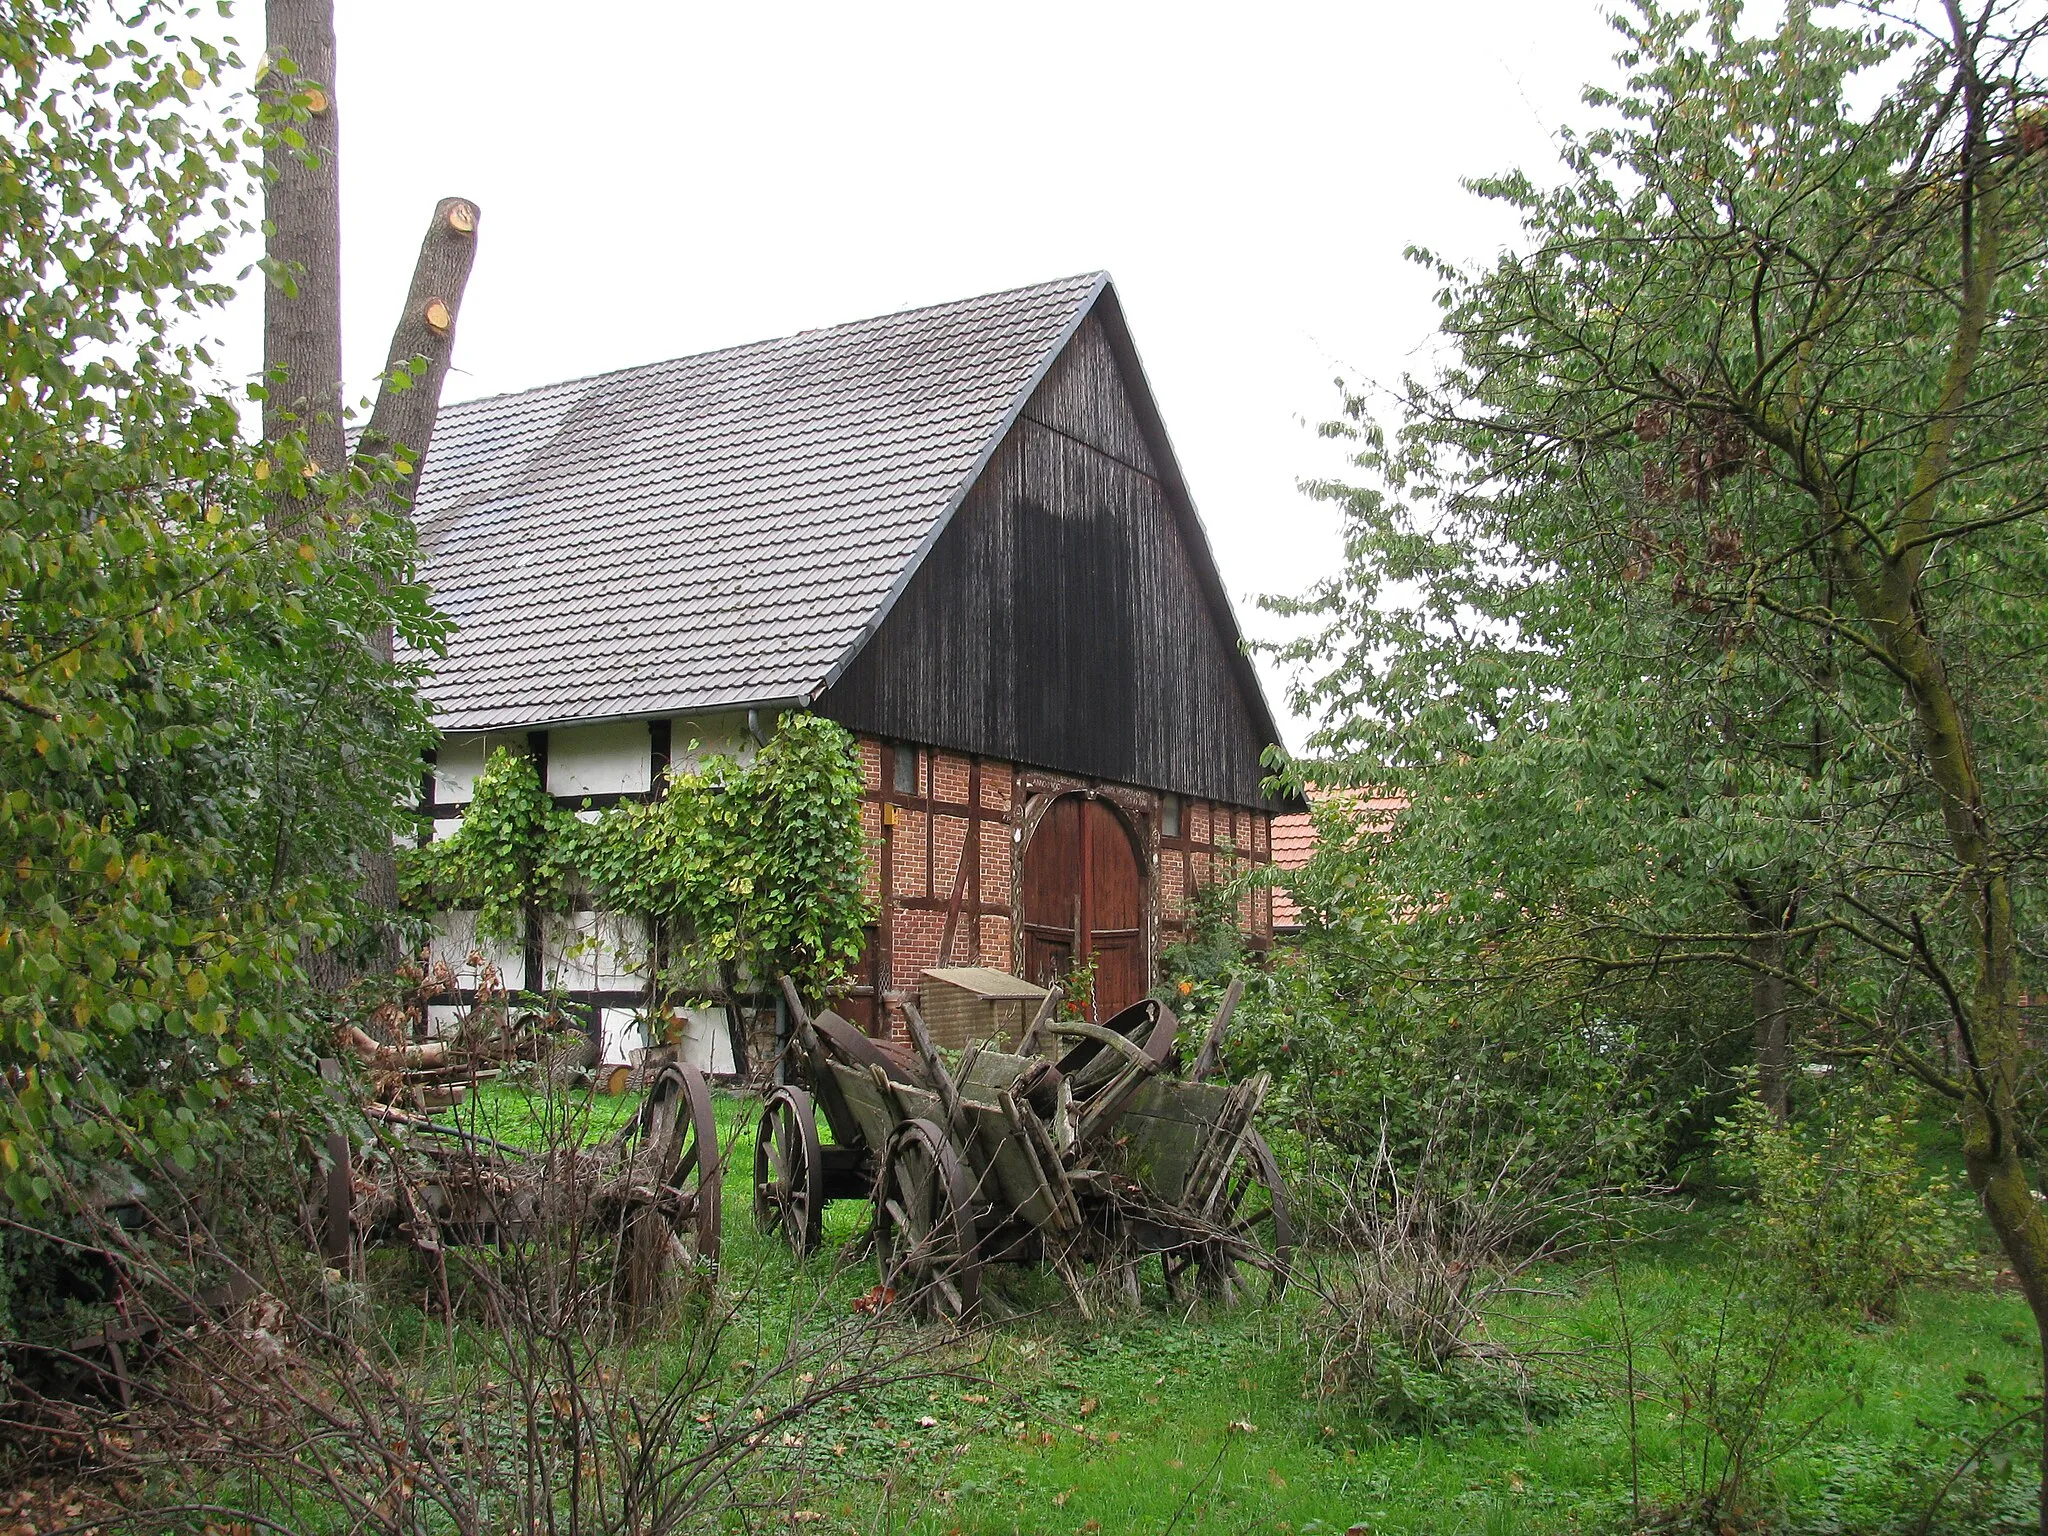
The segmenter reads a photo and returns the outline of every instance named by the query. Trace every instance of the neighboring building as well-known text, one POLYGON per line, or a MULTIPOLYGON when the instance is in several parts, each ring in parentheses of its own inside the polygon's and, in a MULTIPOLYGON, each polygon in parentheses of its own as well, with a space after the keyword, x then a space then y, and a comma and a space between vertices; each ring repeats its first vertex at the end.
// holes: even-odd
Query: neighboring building
MULTIPOLYGON (((531 750, 563 805, 649 794, 667 765, 699 750, 749 751, 783 709, 808 707, 845 724, 860 742, 878 921, 846 1012, 879 1033, 895 1025, 881 994, 914 988, 924 967, 983 964, 1042 979, 1092 956, 1102 1011, 1143 996, 1193 885, 1271 856, 1270 817, 1292 807, 1263 793, 1260 754, 1277 734, 1107 277, 1096 274, 443 408, 417 507, 426 579, 458 627, 431 687, 446 736, 428 781, 427 812, 452 830, 490 747, 531 750)), ((520 951, 495 958, 511 987, 562 986, 599 1020, 609 1057, 621 1055, 648 994, 645 934, 588 910, 537 925, 520 951)), ((470 942, 460 914, 448 923, 442 951, 459 963, 470 942)), ((1243 908, 1261 942, 1272 932, 1269 892, 1243 908)), ((699 1044, 711 1066, 728 1066, 713 1028, 699 1044)))
MULTIPOLYGON (((1297 871, 1306 866, 1317 849, 1317 836, 1312 815, 1303 809, 1274 816, 1271 832, 1272 847, 1271 862, 1281 870, 1297 871)), ((1395 816, 1409 804, 1404 797, 1375 795, 1365 792, 1310 788, 1310 799, 1319 803, 1335 797, 1354 799, 1367 825, 1377 830, 1391 828, 1395 816)), ((1303 925, 1301 914, 1291 894, 1283 888, 1272 891, 1272 930, 1280 938, 1299 933, 1303 925)))
MULTIPOLYGON (((1280 869, 1292 872, 1304 868, 1315 851, 1316 840, 1312 817, 1308 812, 1294 812, 1274 817, 1272 825, 1272 863, 1280 869)), ((1292 895, 1283 888, 1276 888, 1271 895, 1273 929, 1276 936, 1286 936, 1299 932, 1302 925, 1300 912, 1292 895)))

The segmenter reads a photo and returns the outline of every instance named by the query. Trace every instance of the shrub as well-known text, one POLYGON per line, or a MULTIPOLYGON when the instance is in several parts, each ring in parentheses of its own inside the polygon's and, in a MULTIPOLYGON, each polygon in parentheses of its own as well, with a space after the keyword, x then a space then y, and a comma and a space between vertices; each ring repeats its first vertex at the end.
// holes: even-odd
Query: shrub
POLYGON ((1526 1137, 1506 1145, 1475 1141, 1449 1101, 1419 1148, 1397 1152, 1384 1130, 1374 1153, 1326 1180, 1325 1203, 1335 1207, 1326 1240, 1298 1272, 1319 1299, 1312 1387, 1319 1397, 1340 1399, 1391 1432, 1433 1432, 1457 1423, 1513 1426, 1554 1416, 1570 1405, 1572 1394, 1534 1372, 1532 1354, 1488 1334, 1486 1311, 1525 1287, 1531 1267, 1578 1250, 1598 1228, 1608 1193, 1581 1185, 1575 1160, 1526 1137))
POLYGON ((1755 1093, 1746 1094, 1723 1125, 1722 1148, 1751 1186, 1742 1226, 1758 1258, 1823 1305, 1882 1318, 1892 1317, 1908 1284, 1957 1271, 1970 1249, 1967 1211, 1949 1180, 1924 1173, 1917 1154, 1910 1100, 1900 1086, 1864 1072, 1824 1089, 1807 1113, 1781 1126, 1755 1093))

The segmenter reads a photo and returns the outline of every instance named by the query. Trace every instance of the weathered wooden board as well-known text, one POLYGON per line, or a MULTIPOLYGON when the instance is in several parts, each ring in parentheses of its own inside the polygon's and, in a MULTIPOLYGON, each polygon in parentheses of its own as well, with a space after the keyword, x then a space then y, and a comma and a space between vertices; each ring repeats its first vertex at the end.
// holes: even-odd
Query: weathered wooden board
POLYGON ((1012 762, 1036 763, 1243 806, 1281 807, 1264 793, 1261 753, 1276 736, 1207 556, 1192 509, 1143 428, 1134 431, 1136 400, 1103 325, 1090 323, 1014 427, 873 638, 819 702, 821 712, 861 731, 951 747, 1012 762))
POLYGON ((1114 1140, 1120 1150, 1120 1170, 1165 1203, 1174 1204, 1181 1201, 1187 1178, 1204 1139, 1221 1113, 1231 1091, 1228 1085, 1153 1078, 1139 1088, 1131 1103, 1116 1122, 1114 1140))
POLYGON ((885 1101, 880 1090, 869 1075, 830 1061, 827 1066, 867 1145, 878 1155, 900 1117, 893 1102, 885 1101))

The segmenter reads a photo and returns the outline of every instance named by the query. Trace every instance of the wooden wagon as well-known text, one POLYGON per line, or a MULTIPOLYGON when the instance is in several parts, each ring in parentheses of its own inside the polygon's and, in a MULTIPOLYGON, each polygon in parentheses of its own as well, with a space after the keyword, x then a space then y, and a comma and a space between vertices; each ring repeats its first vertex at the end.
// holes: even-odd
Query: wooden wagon
POLYGON ((792 1047, 809 1088, 792 1083, 775 1088, 764 1105, 756 1141, 754 1196, 757 1216, 802 1254, 818 1246, 825 1203, 840 1198, 870 1198, 883 1294, 929 1315, 965 1317, 977 1309, 985 1264, 1047 1264, 1088 1312, 1090 1270, 1135 1299, 1140 1259, 1157 1253, 1170 1293, 1193 1289, 1225 1299, 1276 1292, 1285 1284, 1294 1235, 1276 1162, 1252 1122, 1269 1082, 1263 1074, 1240 1086, 1208 1081, 1238 991, 1234 985, 1193 1070, 1177 1071, 1177 1019, 1157 1001, 1143 1001, 1102 1024, 1049 1021, 1049 1001, 1015 1053, 973 1045, 950 1060, 935 1047, 915 1005, 905 1004, 915 1055, 889 1050, 827 1010, 813 1017, 785 979, 795 1030, 792 1047), (1056 1060, 1033 1052, 1040 1040, 1067 1044, 1056 1060), (817 1134, 821 1113, 832 1139, 817 1134))
POLYGON ((436 1262, 449 1244, 523 1242, 574 1223, 591 1238, 616 1240, 612 1288, 629 1312, 652 1309, 678 1277, 715 1271, 721 1232, 719 1145, 708 1084, 695 1066, 669 1062, 651 1075, 637 1112, 612 1140, 590 1147, 564 1146, 532 1153, 465 1130, 375 1104, 364 1111, 385 1129, 377 1159, 358 1163, 347 1137, 330 1135, 315 1194, 326 1261, 346 1271, 363 1245, 403 1241, 436 1262))

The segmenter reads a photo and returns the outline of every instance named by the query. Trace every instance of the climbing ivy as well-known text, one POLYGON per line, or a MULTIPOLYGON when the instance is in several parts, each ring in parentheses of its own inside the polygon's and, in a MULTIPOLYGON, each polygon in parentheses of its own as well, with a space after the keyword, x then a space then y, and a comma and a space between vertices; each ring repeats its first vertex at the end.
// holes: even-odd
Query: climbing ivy
POLYGON ((712 967, 744 974, 759 984, 786 970, 811 992, 829 991, 859 954, 871 914, 864 892, 866 850, 859 818, 861 779, 854 742, 840 726, 819 716, 788 715, 749 765, 718 756, 671 778, 662 798, 617 806, 591 826, 579 826, 580 867, 607 908, 654 917, 670 935, 672 968, 685 976, 712 967))
POLYGON ((400 900, 414 909, 476 909, 479 937, 507 942, 519 936, 521 912, 530 906, 548 910, 560 908, 580 826, 574 816, 555 807, 529 758, 501 749, 490 755, 458 830, 447 840, 399 853, 400 900))
POLYGON ((829 990, 859 955, 871 913, 864 893, 866 853, 859 817, 861 779, 853 740, 841 727, 818 716, 790 714, 748 765, 718 755, 671 777, 659 799, 619 804, 588 824, 554 806, 529 759, 502 751, 492 754, 459 830, 449 840, 401 854, 401 895, 415 909, 475 908, 483 937, 511 939, 523 908, 560 909, 571 877, 580 876, 597 902, 613 912, 646 916, 664 925, 673 974, 692 979, 710 971, 763 983, 786 970, 811 991, 829 990))

